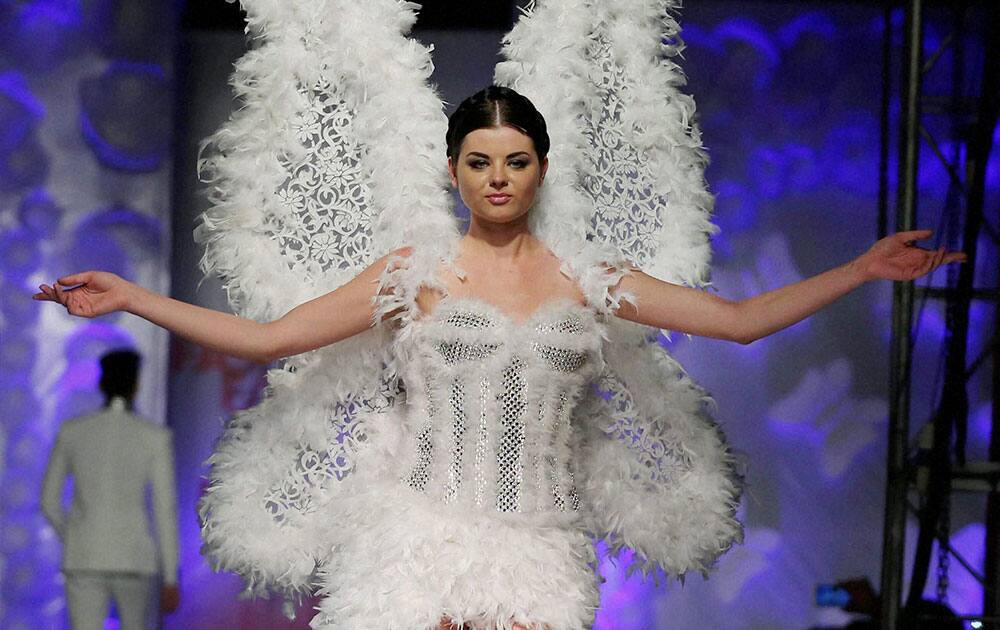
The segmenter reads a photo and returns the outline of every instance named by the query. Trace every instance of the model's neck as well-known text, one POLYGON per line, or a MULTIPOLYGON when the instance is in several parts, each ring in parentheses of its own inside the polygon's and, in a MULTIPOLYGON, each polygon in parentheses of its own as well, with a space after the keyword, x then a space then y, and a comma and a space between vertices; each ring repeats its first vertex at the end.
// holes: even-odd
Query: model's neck
POLYGON ((473 251, 481 255, 488 255, 498 258, 513 259, 531 251, 537 246, 538 242, 529 231, 527 215, 508 223, 491 223, 480 220, 473 216, 470 222, 469 228, 464 241, 464 246, 467 251, 473 251))

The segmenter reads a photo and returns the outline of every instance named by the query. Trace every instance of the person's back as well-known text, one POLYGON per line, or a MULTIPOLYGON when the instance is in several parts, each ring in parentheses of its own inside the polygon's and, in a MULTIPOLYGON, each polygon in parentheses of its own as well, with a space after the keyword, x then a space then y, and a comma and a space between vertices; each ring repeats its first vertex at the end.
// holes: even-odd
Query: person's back
POLYGON ((107 354, 102 359, 101 387, 109 403, 103 410, 63 423, 49 459, 42 496, 42 510, 64 544, 62 569, 66 577, 66 594, 74 630, 102 627, 110 599, 114 599, 124 630, 148 627, 158 574, 165 583, 162 606, 168 612, 177 606, 177 540, 172 447, 170 430, 142 420, 128 409, 137 378, 138 356, 127 350, 107 354), (68 475, 73 477, 73 500, 68 513, 62 507, 63 484, 68 475), (146 500, 146 487, 152 490, 156 538, 149 522, 146 500))
POLYGON ((54 452, 65 459, 66 472, 74 477, 73 502, 68 515, 61 517, 61 506, 54 510, 48 507, 53 501, 47 501, 46 514, 54 524, 62 518, 63 523, 56 527, 64 541, 63 569, 67 571, 80 570, 122 571, 143 574, 159 573, 156 548, 148 521, 145 494, 147 484, 153 485, 156 514, 171 512, 172 490, 156 487, 157 479, 171 479, 173 474, 170 453, 170 433, 165 429, 137 418, 127 409, 123 399, 115 398, 105 410, 63 424, 54 452))

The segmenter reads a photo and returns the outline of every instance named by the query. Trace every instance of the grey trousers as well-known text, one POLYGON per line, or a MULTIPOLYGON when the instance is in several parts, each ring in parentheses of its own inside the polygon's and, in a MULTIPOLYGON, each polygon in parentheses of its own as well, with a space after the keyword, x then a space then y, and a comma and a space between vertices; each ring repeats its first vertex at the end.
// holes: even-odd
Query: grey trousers
POLYGON ((77 571, 65 573, 65 589, 71 623, 73 630, 103 630, 111 599, 117 608, 121 630, 148 630, 154 627, 155 618, 152 613, 158 609, 157 601, 154 597, 159 583, 158 577, 130 573, 77 571))

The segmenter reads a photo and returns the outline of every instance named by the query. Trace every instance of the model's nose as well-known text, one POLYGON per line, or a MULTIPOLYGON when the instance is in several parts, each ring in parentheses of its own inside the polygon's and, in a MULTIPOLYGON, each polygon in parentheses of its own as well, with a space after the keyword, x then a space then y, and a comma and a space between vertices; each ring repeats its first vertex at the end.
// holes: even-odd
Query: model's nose
POLYGON ((503 188, 507 183, 507 178, 503 168, 499 167, 496 167, 491 170, 490 177, 490 183, 493 188, 503 188))

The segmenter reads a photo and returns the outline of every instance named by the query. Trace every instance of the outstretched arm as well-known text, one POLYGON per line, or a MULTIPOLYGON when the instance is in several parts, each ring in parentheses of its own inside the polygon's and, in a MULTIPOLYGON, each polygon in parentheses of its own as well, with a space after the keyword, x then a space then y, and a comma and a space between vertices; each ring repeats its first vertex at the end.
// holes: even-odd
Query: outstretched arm
POLYGON ((53 286, 40 285, 40 292, 34 295, 35 300, 58 302, 65 306, 70 314, 85 317, 93 317, 116 311, 130 312, 197 344, 213 350, 263 363, 315 349, 358 334, 371 326, 374 313, 373 301, 378 290, 380 276, 394 256, 406 255, 398 252, 381 258, 352 280, 338 289, 296 307, 274 322, 261 323, 182 302, 147 290, 110 273, 90 271, 62 277, 53 286))
POLYGON ((617 312, 619 317, 664 329, 734 341, 747 344, 783 329, 811 315, 869 280, 878 279, 909 281, 929 273, 942 264, 965 261, 965 255, 959 252, 949 253, 943 248, 936 250, 925 250, 914 245, 916 240, 928 238, 932 233, 929 229, 895 234, 878 241, 869 251, 848 263, 797 283, 739 301, 731 301, 706 292, 661 281, 637 271, 621 280, 619 290, 634 295, 636 304, 623 301, 617 312))

